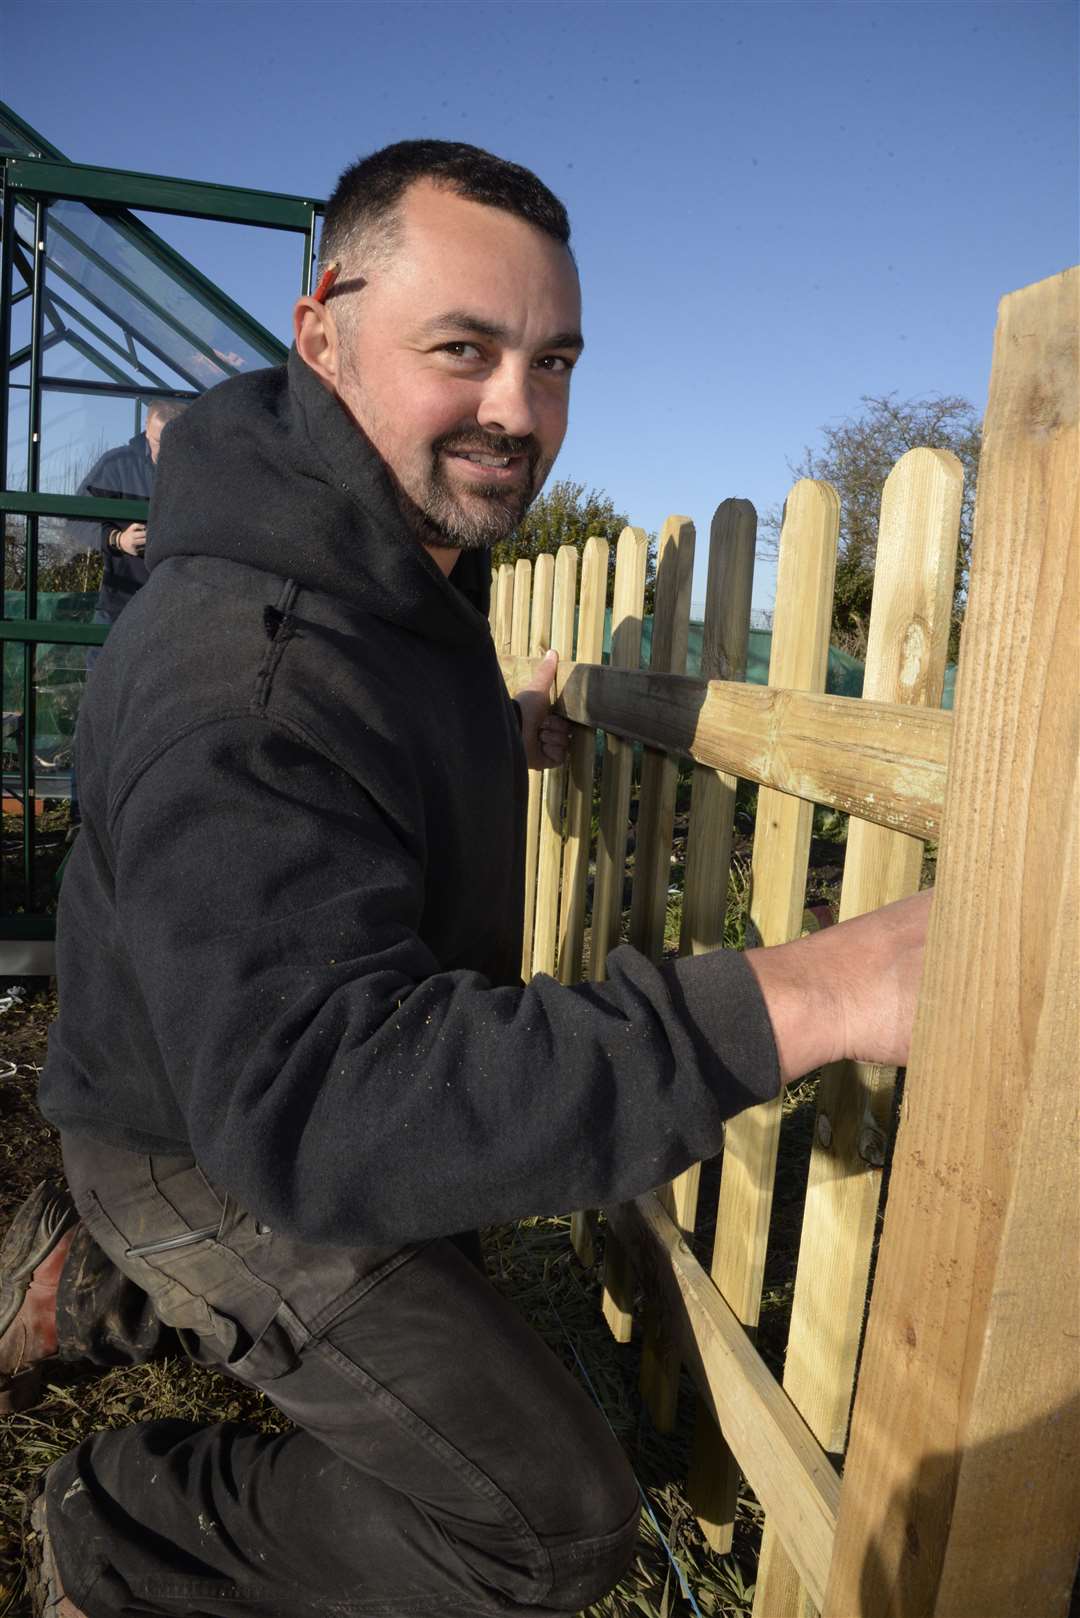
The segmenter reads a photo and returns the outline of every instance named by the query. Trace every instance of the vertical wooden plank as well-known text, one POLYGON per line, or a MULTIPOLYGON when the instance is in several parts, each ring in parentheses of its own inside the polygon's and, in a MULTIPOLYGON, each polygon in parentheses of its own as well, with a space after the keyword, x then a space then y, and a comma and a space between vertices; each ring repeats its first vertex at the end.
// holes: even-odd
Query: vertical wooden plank
MULTIPOLYGON (((790 689, 824 691, 840 506, 835 491, 826 483, 803 478, 792 488, 785 506, 779 558, 769 676, 769 685, 790 689)), ((727 1123, 711 1276, 733 1311, 750 1331, 757 1326, 770 1218, 780 1118, 780 1098, 744 1112, 727 1123)), ((801 933, 813 806, 764 787, 759 789, 752 862, 751 920, 765 945, 784 943, 801 933)), ((737 1496, 738 1466, 720 1435, 701 1412, 696 1440, 695 1471, 713 1471, 715 1512, 737 1496)), ((712 1535, 720 1544, 729 1537, 729 1526, 722 1520, 713 1525, 712 1535)))
POLYGON ((498 567, 492 566, 491 573, 489 603, 489 625, 494 639, 497 613, 498 578, 498 567))
MULTIPOLYGON (((655 961, 662 957, 667 907, 671 882, 671 857, 679 759, 652 748, 643 751, 629 938, 635 947, 655 961)), ((694 524, 686 517, 670 516, 664 524, 659 543, 653 626, 651 668, 656 672, 685 673, 689 631, 689 610, 695 546, 694 524)), ((678 1384, 678 1355, 664 1354, 657 1309, 648 1301, 639 1387, 656 1428, 669 1432, 674 1424, 678 1384)), ((671 1212, 675 1205, 668 1187, 665 1204, 671 1212)))
MULTIPOLYGON (((596 982, 605 978, 607 954, 618 943, 624 884, 633 755, 631 742, 605 733, 590 949, 589 977, 596 982)), ((611 667, 638 669, 640 662, 644 594, 649 538, 641 528, 626 527, 617 542, 612 618, 611 667)), ((632 1332, 633 1277, 626 1254, 609 1229, 605 1242, 605 1273, 602 1310, 616 1341, 629 1342, 632 1332)), ((580 1234, 581 1219, 575 1233, 580 1234)))
MULTIPOLYGON (((670 874, 670 858, 678 761, 657 750, 644 749, 639 796, 629 937, 635 948, 654 959, 660 959, 670 874)), ((654 604, 651 666, 656 672, 685 673, 695 536, 693 522, 682 516, 670 516, 665 522, 659 540, 654 604)), ((605 1255, 605 1283, 603 1305, 612 1330, 629 1334, 629 1322, 617 1298, 628 1293, 625 1256, 609 1234, 605 1255)), ((654 1418, 671 1424, 667 1411, 653 1411, 654 1418)), ((648 1399, 651 1385, 646 1381, 642 1391, 648 1399)))
MULTIPOLYGON (((750 501, 731 499, 723 502, 715 511, 710 530, 710 550, 703 634, 701 677, 707 680, 745 677, 756 536, 756 514, 750 501)), ((722 945, 736 788, 735 778, 698 765, 694 770, 680 934, 680 954, 700 953, 722 945)), ((642 1386, 655 1422, 664 1431, 674 1423, 681 1363, 677 1351, 654 1332, 647 1332, 643 1346, 642 1386)), ((693 1232, 697 1209, 701 1165, 694 1164, 670 1186, 656 1192, 682 1231, 693 1232)))
MULTIPOLYGON (((596 730, 575 726, 569 754, 566 817, 567 831, 560 902, 558 968, 559 980, 568 984, 580 981, 582 975, 586 890, 589 862, 596 753, 596 730)), ((575 652, 575 659, 581 663, 602 663, 609 554, 608 541, 590 536, 584 548, 575 652)), ((570 1239, 580 1262, 590 1268, 596 1258, 588 1217, 583 1210, 572 1213, 570 1239)))
POLYGON ((1080 1241, 1075 1069, 1078 1032, 1077 757, 1080 729, 1076 650, 1080 537, 1080 270, 1074 269, 1004 298, 1000 308, 978 488, 974 560, 961 663, 936 895, 842 1493, 834 1555, 823 1610, 831 1618, 888 1618, 912 1612, 935 1618, 1061 1618, 1068 1606, 1080 1524, 1077 1250, 1080 1241))
MULTIPOLYGON (((703 679, 745 680, 756 539, 756 512, 749 500, 727 499, 716 508, 711 527, 701 673, 703 679)), ((735 777, 698 765, 694 772, 679 954, 697 954, 722 947, 737 784, 735 777)), ((716 1446, 698 1439, 688 1482, 688 1496, 711 1547, 722 1554, 730 1549, 736 1502, 737 1470, 726 1464, 722 1448, 717 1465, 716 1446)), ((692 1230, 696 1217, 700 1168, 696 1165, 671 1186, 671 1212, 683 1230, 692 1230)), ((704 1409, 698 1420, 698 1434, 708 1433, 724 1444, 710 1415, 704 1409)), ((678 1378, 678 1361, 669 1354, 664 1372, 670 1382, 678 1378)))
MULTIPOLYGON (((839 1455, 844 1446, 863 1316, 896 1071, 845 1061, 824 1070, 818 1089, 814 1135, 783 1385, 823 1447, 839 1455)), ((883 491, 864 682, 866 699, 938 708, 944 684, 963 487, 963 468, 955 456, 943 450, 918 449, 908 452, 891 471, 883 491)), ((924 846, 919 840, 867 822, 850 821, 839 917, 846 920, 916 892, 919 884, 924 846)), ((767 1518, 755 1595, 756 1618, 802 1618, 811 1607, 767 1518)))
MULTIPOLYGON (((599 982, 605 977, 607 954, 618 943, 624 884, 632 763, 632 743, 606 733, 602 766, 600 816, 590 946, 590 978, 599 982)), ((626 527, 617 543, 613 605, 611 667, 639 669, 648 538, 643 529, 626 527)))
MULTIPOLYGON (((526 982, 532 976, 532 963, 541 804, 543 785, 543 772, 530 769, 526 832, 525 883, 523 931, 522 977, 526 982)), ((533 584, 528 652, 531 658, 543 657, 550 648, 554 582, 555 560, 551 554, 541 554, 536 558, 533 570, 533 584)))
POLYGON ((527 656, 529 647, 532 569, 531 561, 520 557, 515 564, 510 646, 511 655, 527 656))
MULTIPOLYGON (((678 759, 648 746, 643 751, 637 822, 629 941, 651 960, 661 957, 670 881, 671 852, 678 759)), ((654 672, 685 674, 695 539, 694 523, 684 516, 668 516, 659 539, 650 666, 654 672)))
MULTIPOLYGON (((529 656, 532 600, 532 563, 524 558, 518 558, 515 567, 515 572, 511 629, 511 655, 529 656)), ((535 900, 535 868, 536 862, 535 839, 530 853, 529 836, 530 830, 527 810, 526 829, 525 896, 526 910, 535 900)), ((522 976, 527 979, 531 948, 532 922, 527 915, 523 920, 523 945, 522 976)), ((530 789, 534 772, 529 771, 530 789)))
MULTIPOLYGON (((559 981, 570 985, 581 980, 587 874, 589 862, 597 733, 591 728, 575 727, 569 752, 566 812, 566 839, 560 903, 558 959, 559 981)), ((589 537, 583 551, 575 656, 577 663, 600 664, 602 660, 609 549, 608 542, 598 537, 589 537)))
MULTIPOLYGON (((718 506, 711 525, 709 565, 704 623, 701 678, 745 681, 756 539, 756 511, 750 501, 729 498, 718 506)), ((722 947, 737 781, 733 776, 702 766, 695 766, 680 939, 680 955, 698 954, 722 947)))
MULTIPOLYGON (((803 478, 794 486, 787 500, 780 549, 769 676, 770 685, 787 689, 824 691, 839 515, 838 498, 829 484, 803 478)), ((729 1122, 726 1132, 713 1276, 726 1300, 746 1326, 757 1323, 771 1200, 780 1100, 750 1109, 729 1122)), ((753 852, 751 918, 765 946, 799 937, 802 922, 813 806, 764 787, 759 792, 753 852)))
POLYGON ((509 655, 511 639, 514 585, 514 565, 508 562, 500 565, 497 571, 495 594, 494 638, 496 651, 500 657, 509 655))
MULTIPOLYGON (((556 968, 557 927, 559 910, 559 893, 563 840, 563 809, 568 771, 566 765, 543 771, 543 790, 540 822, 538 867, 532 965, 533 972, 555 973, 556 968)), ((556 555, 551 644, 562 659, 572 658, 575 615, 578 554, 574 545, 562 545, 556 555)))

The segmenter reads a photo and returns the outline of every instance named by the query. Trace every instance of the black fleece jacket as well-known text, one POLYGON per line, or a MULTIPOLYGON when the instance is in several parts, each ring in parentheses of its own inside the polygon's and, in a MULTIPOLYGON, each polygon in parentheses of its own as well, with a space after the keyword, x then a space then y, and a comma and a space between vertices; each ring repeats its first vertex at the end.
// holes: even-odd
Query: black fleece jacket
POLYGON ((288 365, 217 386, 170 426, 153 495, 150 580, 115 628, 87 690, 78 728, 83 825, 64 879, 57 932, 60 1005, 41 1086, 42 1109, 62 1130, 145 1151, 192 1151, 206 1173, 267 1222, 313 1241, 378 1244, 419 1239, 523 1215, 628 1198, 719 1150, 725 1116, 778 1092, 778 1067, 767 1011, 745 961, 730 952, 657 967, 627 947, 611 953, 607 983, 564 987, 545 975, 519 982, 526 768, 514 709, 505 692, 485 614, 487 557, 465 554, 448 581, 404 528, 383 463, 294 352, 288 365))

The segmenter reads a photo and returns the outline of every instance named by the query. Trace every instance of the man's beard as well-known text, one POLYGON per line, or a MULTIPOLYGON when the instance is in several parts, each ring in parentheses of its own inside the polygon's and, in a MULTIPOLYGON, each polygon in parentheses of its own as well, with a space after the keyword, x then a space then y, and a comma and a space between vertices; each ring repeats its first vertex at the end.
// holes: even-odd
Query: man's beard
POLYGON ((464 550, 490 548, 506 538, 517 528, 545 478, 548 468, 541 468, 540 449, 533 437, 519 438, 507 435, 484 433, 474 429, 447 433, 431 445, 431 470, 423 500, 418 502, 405 495, 425 523, 425 541, 464 550), (523 483, 511 488, 496 483, 470 485, 466 495, 451 483, 444 452, 451 449, 497 456, 521 455, 527 459, 528 474, 523 483))
POLYGON ((385 468, 396 493, 402 515, 416 539, 423 545, 469 550, 490 548, 512 535, 545 481, 554 459, 542 460, 540 447, 534 436, 519 437, 486 432, 468 423, 442 435, 429 446, 430 466, 422 490, 409 491, 376 444, 373 426, 365 423, 364 395, 351 371, 344 379, 347 385, 337 394, 341 404, 385 468), (527 459, 527 478, 511 489, 497 483, 472 485, 465 494, 454 489, 447 472, 445 451, 454 449, 499 456, 522 455, 527 459))

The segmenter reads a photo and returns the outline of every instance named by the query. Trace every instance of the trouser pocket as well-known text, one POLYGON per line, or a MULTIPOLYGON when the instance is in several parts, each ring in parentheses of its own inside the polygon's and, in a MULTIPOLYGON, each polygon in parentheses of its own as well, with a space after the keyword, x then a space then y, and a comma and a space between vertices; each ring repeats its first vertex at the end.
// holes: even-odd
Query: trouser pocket
POLYGON ((150 1199, 138 1212, 130 1202, 107 1212, 96 1190, 87 1189, 79 1197, 79 1208, 93 1236, 119 1269, 145 1291, 158 1317, 174 1329, 186 1353, 198 1363, 223 1369, 245 1381, 260 1383, 276 1380, 294 1367, 307 1333, 273 1286, 251 1273, 243 1258, 218 1239, 222 1221, 179 1233, 155 1234, 161 1227, 161 1212, 150 1199))

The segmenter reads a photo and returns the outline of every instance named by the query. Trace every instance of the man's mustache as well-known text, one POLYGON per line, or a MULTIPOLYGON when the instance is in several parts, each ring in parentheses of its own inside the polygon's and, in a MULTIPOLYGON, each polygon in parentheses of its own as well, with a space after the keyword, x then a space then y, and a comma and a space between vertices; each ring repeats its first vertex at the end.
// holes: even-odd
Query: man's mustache
POLYGON ((473 431, 447 433, 433 442, 433 450, 437 453, 446 451, 483 453, 498 456, 522 455, 527 457, 532 465, 539 459, 540 449, 534 436, 519 437, 502 434, 485 433, 473 431))

